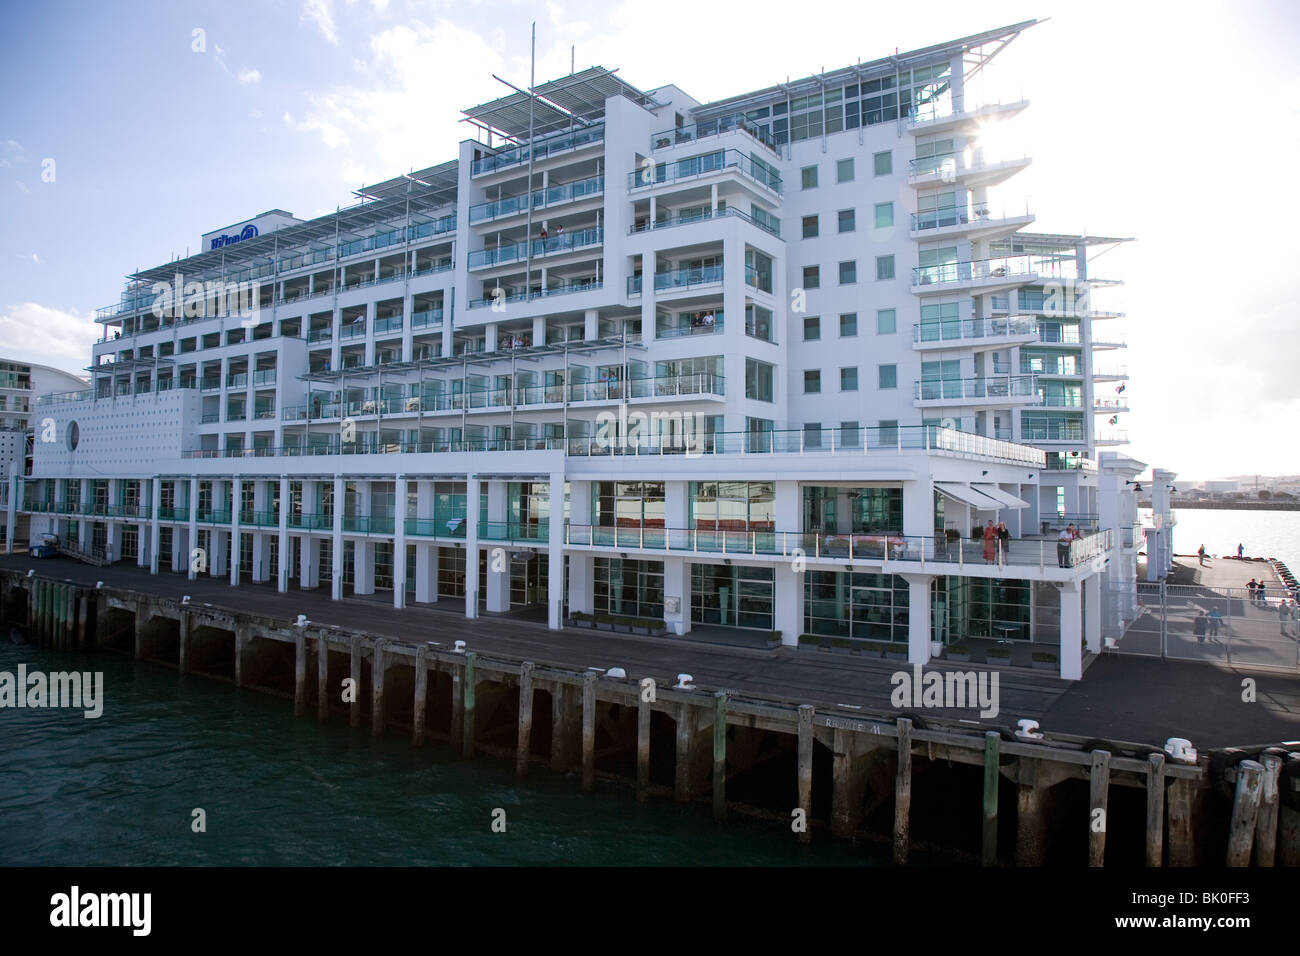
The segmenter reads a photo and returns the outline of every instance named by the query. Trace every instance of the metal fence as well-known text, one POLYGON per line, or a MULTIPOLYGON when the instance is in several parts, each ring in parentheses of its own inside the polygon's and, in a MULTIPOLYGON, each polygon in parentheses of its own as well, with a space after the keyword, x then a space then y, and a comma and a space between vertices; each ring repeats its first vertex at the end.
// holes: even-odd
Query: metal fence
POLYGON ((1252 594, 1247 588, 1224 588, 1139 582, 1134 605, 1132 593, 1109 595, 1128 623, 1106 628, 1115 644, 1105 649, 1110 652, 1186 660, 1275 668, 1290 671, 1300 670, 1300 626, 1291 592, 1277 586, 1252 594))

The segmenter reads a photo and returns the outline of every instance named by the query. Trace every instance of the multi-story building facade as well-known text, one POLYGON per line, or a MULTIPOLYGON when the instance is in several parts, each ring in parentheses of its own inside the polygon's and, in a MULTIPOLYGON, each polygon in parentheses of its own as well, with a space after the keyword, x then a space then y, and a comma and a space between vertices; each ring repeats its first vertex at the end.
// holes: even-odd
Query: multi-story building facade
MULTIPOLYGON (((10 476, 26 476, 32 474, 33 452, 35 439, 34 400, 36 396, 53 392, 86 389, 86 380, 48 366, 0 357, 0 486, 0 508, 7 507, 10 476)), ((8 524, 0 525, 0 547, 12 540, 27 540, 29 536, 28 519, 25 514, 16 514, 14 531, 11 537, 8 524)))
POLYGON ((33 479, 10 491, 41 527, 147 568, 384 598, 394 604, 460 602, 466 615, 538 613, 555 629, 574 613, 653 621, 679 635, 722 627, 777 631, 786 645, 806 636, 905 643, 914 662, 965 636, 1058 643, 1063 676, 1079 677, 1082 640, 1099 650, 1101 579, 1115 536, 1098 525, 1093 338, 1086 261, 1092 238, 1023 233, 1033 215, 992 207, 989 193, 1030 161, 984 154, 980 131, 1029 105, 976 100, 965 82, 1029 22, 706 104, 671 85, 643 93, 599 66, 464 111, 482 135, 461 144, 459 158, 359 190, 358 204, 309 222, 276 210, 205 236, 200 254, 133 275, 120 303, 100 311, 89 393, 41 400, 61 438, 38 446, 33 479), (986 542, 981 529, 1001 520, 1010 537, 986 542), (1057 544, 1067 522, 1083 536, 1057 544))

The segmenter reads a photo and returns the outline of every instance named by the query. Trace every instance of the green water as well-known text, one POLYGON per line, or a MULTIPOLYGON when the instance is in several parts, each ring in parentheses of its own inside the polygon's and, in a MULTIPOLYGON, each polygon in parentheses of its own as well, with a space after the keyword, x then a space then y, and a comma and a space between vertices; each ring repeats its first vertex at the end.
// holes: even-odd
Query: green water
POLYGON ((103 671, 105 709, 100 719, 85 719, 79 709, 0 709, 0 865, 887 865, 888 849, 877 845, 852 845, 822 837, 803 847, 786 826, 732 815, 727 825, 714 824, 707 806, 682 807, 662 800, 638 805, 630 788, 598 783, 595 794, 581 794, 577 778, 534 770, 523 783, 515 779, 512 762, 486 758, 464 761, 443 745, 416 749, 396 732, 378 740, 340 720, 294 719, 289 701, 109 654, 71 654, 12 644, 0 639, 0 670, 103 671), (206 812, 206 833, 191 831, 192 810, 206 812), (505 810, 506 833, 492 832, 493 810, 505 810))

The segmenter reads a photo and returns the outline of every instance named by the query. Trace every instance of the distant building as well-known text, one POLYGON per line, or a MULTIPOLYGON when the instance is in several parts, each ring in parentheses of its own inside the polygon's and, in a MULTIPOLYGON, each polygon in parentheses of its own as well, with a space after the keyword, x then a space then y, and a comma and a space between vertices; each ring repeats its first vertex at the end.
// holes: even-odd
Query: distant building
POLYGON ((1234 480, 1224 479, 1222 480, 1214 480, 1203 482, 1202 489, 1208 494, 1215 495, 1222 494, 1235 493, 1241 490, 1239 480, 1234 480))

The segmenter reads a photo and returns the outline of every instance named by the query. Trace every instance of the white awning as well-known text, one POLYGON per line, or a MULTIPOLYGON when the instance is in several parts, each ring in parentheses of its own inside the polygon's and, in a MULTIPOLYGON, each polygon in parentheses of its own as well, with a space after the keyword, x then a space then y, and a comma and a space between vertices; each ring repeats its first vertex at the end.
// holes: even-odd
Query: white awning
POLYGON ((980 510, 999 510, 1006 507, 1002 502, 964 484, 951 482, 935 482, 935 488, 947 496, 962 503, 970 505, 980 510))
POLYGON ((1030 503, 1025 501, 1010 493, 1003 490, 996 485, 977 483, 971 486, 981 493, 1000 502, 1006 507, 1016 509, 1030 507, 1030 503))

